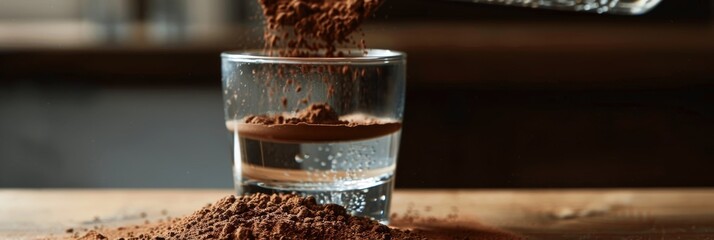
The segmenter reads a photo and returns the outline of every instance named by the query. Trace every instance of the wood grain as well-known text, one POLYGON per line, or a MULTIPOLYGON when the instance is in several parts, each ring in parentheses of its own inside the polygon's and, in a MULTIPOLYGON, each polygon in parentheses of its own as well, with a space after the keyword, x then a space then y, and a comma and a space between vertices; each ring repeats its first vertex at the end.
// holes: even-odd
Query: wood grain
MULTIPOLYGON (((510 232, 530 238, 545 239, 714 239, 714 189, 641 189, 637 190, 399 190, 394 194, 392 210, 398 216, 391 221, 395 226, 440 229, 446 228, 476 229, 465 233, 471 236, 484 236, 483 232, 510 232)), ((204 205, 233 192, 227 189, 207 190, 169 190, 163 189, 141 190, 130 189, 102 190, 91 189, 87 190, 61 189, 46 190, 4 189, 0 191, 0 239, 34 239, 52 236, 67 236, 64 230, 68 228, 91 228, 96 225, 113 226, 138 223, 188 214, 204 205)))

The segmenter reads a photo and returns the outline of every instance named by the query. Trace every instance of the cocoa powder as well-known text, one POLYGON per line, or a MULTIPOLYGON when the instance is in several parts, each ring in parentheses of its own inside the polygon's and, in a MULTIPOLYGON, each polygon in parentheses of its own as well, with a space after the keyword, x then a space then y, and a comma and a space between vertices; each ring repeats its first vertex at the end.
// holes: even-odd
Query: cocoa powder
MULTIPOLYGON (((355 40, 352 33, 356 31, 361 31, 360 26, 363 21, 374 13, 385 0, 257 0, 261 8, 265 20, 264 31, 264 53, 270 56, 297 57, 340 57, 353 54, 351 49, 357 48, 361 52, 367 55, 365 39, 355 40), (338 50, 338 47, 347 47, 347 50, 338 50)), ((284 80, 283 94, 279 101, 284 110, 290 107, 287 88, 295 82, 292 78, 295 74, 293 69, 287 70, 284 66, 280 66, 274 74, 270 68, 252 72, 254 76, 265 80, 270 102, 274 102, 274 96, 277 91, 273 79, 284 80), (286 77, 286 72, 290 72, 290 77, 286 77)), ((349 66, 334 66, 315 66, 305 65, 300 68, 303 74, 314 72, 322 74, 325 69, 330 75, 323 75, 323 81, 326 85, 326 95, 329 100, 335 95, 334 81, 348 77, 351 70, 349 66)), ((306 104, 311 100, 307 97, 298 100, 297 105, 306 104)), ((297 94, 302 91, 302 86, 298 85, 294 88, 297 94)), ((353 81, 358 77, 354 74, 353 81)), ((360 37, 365 37, 363 32, 360 37)), ((307 89, 309 95, 311 90, 307 89)))
POLYGON ((384 0, 258 0, 262 8, 266 23, 264 33, 265 47, 271 55, 276 53, 281 56, 314 56, 318 55, 327 57, 342 56, 344 52, 337 51, 337 44, 348 44, 356 45, 361 49, 365 49, 366 45, 363 39, 358 42, 350 38, 350 34, 357 30, 363 21, 373 14, 384 0))
POLYGON ((350 122, 340 120, 338 114, 328 104, 322 103, 315 103, 310 105, 293 116, 291 117, 286 117, 286 114, 270 115, 256 115, 250 116, 245 119, 245 123, 270 125, 277 124, 332 124, 336 125, 347 124, 350 122))
MULTIPOLYGON (((452 212, 444 217, 438 218, 431 216, 422 216, 420 212, 411 206, 408 205, 406 212, 399 214, 394 213, 390 217, 390 225, 399 228, 405 228, 414 229, 411 231, 429 239, 437 240, 468 239, 510 240, 522 240, 526 239, 525 237, 497 228, 487 226, 473 220, 465 220, 459 219, 458 212, 458 208, 452 206, 452 212)), ((425 206, 424 212, 431 212, 431 206, 425 206)))
POLYGON ((295 195, 268 195, 259 193, 248 196, 228 196, 185 217, 176 219, 156 225, 147 229, 125 227, 114 230, 93 230, 78 238, 83 240, 100 239, 152 240, 159 239, 426 239, 420 235, 410 231, 390 228, 375 221, 362 217, 350 216, 342 206, 331 204, 319 205, 313 197, 306 198, 295 195))
POLYGON ((289 142, 319 142, 342 141, 350 141, 373 138, 391 134, 401 129, 401 122, 392 119, 380 118, 358 113, 340 116, 331 106, 325 103, 314 103, 294 114, 288 113, 252 115, 240 120, 226 122, 226 127, 231 131, 237 131, 241 137, 268 141, 289 142))

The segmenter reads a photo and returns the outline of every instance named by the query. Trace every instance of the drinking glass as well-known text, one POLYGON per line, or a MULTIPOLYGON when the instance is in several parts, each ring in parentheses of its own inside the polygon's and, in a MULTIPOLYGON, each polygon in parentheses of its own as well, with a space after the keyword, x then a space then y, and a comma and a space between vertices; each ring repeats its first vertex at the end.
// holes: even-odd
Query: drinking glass
POLYGON ((283 57, 271 56, 260 51, 226 52, 222 54, 222 85, 226 125, 231 137, 233 166, 235 187, 238 194, 262 193, 293 193, 306 196, 312 196, 320 203, 332 203, 342 205, 352 214, 369 217, 384 223, 388 221, 391 194, 393 189, 404 107, 406 58, 404 53, 380 49, 361 50, 347 49, 345 57, 283 57), (288 123, 290 118, 297 118, 308 109, 315 110, 315 117, 326 112, 326 106, 339 117, 339 122, 296 122, 288 123), (257 123, 253 120, 261 117, 277 121, 273 123, 257 123))

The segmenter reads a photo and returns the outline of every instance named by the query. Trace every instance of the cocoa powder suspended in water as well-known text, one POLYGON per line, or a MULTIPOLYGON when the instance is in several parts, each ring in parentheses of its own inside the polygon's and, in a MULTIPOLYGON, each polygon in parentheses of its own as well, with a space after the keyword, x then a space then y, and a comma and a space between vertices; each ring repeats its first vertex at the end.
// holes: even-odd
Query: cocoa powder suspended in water
POLYGON ((333 124, 337 125, 350 123, 348 121, 340 120, 338 114, 328 104, 322 103, 314 103, 303 109, 292 116, 288 116, 283 114, 273 115, 253 115, 246 118, 244 123, 269 125, 280 124, 298 124, 302 123, 307 124, 333 124))

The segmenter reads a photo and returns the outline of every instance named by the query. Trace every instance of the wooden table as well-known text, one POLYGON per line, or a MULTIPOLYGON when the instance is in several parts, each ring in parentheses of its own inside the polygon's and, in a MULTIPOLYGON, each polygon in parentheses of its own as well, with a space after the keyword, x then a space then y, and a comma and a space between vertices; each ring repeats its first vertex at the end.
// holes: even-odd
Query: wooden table
MULTIPOLYGON (((536 239, 714 239, 714 189, 638 189, 634 190, 398 190, 393 197, 393 211, 398 217, 393 223, 400 225, 408 224, 404 219, 418 219, 410 222, 411 226, 447 225, 478 229, 498 229, 536 239), (432 217, 439 220, 426 221, 432 217)), ((140 223, 146 221, 187 214, 232 192, 226 189, 212 190, 180 190, 152 189, 148 190, 118 189, 109 190, 101 189, 76 190, 72 189, 33 190, 26 189, 1 189, 0 194, 0 239, 34 239, 50 236, 68 236, 64 231, 68 228, 91 228, 99 223, 108 226, 140 223)))

